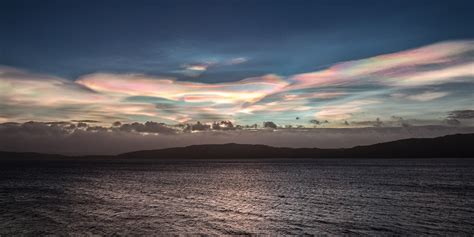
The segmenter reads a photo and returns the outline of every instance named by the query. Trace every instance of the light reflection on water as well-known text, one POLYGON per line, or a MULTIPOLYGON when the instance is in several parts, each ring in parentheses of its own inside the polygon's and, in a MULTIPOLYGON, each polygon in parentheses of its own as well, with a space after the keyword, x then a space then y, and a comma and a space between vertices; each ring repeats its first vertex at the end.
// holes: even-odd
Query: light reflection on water
POLYGON ((0 234, 49 234, 53 233, 142 235, 147 234, 194 233, 217 234, 352 234, 465 234, 474 233, 474 160, 308 160, 202 161, 119 162, 53 162, 1 163, 0 172, 0 234))

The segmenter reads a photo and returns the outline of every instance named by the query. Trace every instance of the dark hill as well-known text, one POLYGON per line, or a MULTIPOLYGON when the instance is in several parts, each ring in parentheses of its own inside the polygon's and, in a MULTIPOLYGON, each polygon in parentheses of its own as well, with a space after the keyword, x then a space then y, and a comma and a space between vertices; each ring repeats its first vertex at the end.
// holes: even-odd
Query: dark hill
POLYGON ((0 157, 8 159, 75 159, 79 158, 83 159, 104 158, 137 159, 187 158, 193 159, 196 158, 215 159, 220 158, 224 159, 257 158, 474 158, 474 134, 457 134, 434 138, 419 138, 407 139, 365 146, 357 146, 352 148, 338 149, 298 148, 281 148, 262 145, 231 144, 211 145, 196 145, 185 147, 172 148, 156 150, 139 151, 121 154, 116 156, 86 156, 76 157, 35 153, 0 152, 0 157))
POLYGON ((222 158, 424 158, 447 157, 474 157, 474 147, 473 149, 474 134, 457 134, 434 138, 417 138, 400 140, 396 141, 365 146, 360 146, 344 149, 293 148, 279 148, 262 145, 229 144, 215 145, 196 145, 184 147, 155 150, 131 152, 119 155, 120 158, 222 158))

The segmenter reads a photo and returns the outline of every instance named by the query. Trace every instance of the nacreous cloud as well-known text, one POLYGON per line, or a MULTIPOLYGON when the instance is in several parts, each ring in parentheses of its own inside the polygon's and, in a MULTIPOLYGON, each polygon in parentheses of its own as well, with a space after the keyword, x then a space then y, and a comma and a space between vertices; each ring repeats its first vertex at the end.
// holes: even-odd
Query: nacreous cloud
POLYGON ((341 63, 333 66, 326 70, 296 75, 291 78, 294 82, 288 89, 297 89, 317 87, 325 87, 359 83, 369 80, 378 84, 398 86, 415 86, 441 83, 456 80, 462 77, 474 77, 474 72, 472 69, 474 65, 474 41, 456 41, 436 44, 416 49, 359 60, 341 63))
POLYGON ((177 81, 173 79, 168 79, 156 78, 143 75, 138 75, 92 74, 83 77, 75 82, 102 93, 118 96, 148 96, 161 98, 174 101, 182 101, 192 103, 204 102, 214 104, 231 104, 257 101, 267 95, 279 91, 289 84, 277 76, 271 75, 256 78, 252 78, 230 83, 206 84, 202 83, 177 81))
MULTIPOLYGON (((171 123, 177 123, 200 120, 206 122, 214 120, 229 120, 243 124, 251 124, 271 120, 281 124, 307 124, 311 120, 318 119, 331 120, 323 126, 347 126, 347 120, 360 121, 373 121, 377 118, 389 118, 396 115, 408 119, 431 120, 443 117, 448 111, 463 111, 472 110, 472 88, 474 84, 474 41, 453 41, 435 44, 416 49, 364 59, 340 63, 320 71, 297 74, 286 77, 271 74, 224 83, 202 83, 177 80, 173 78, 135 74, 98 73, 85 75, 74 81, 47 75, 42 75, 6 67, 0 67, 0 122, 37 120, 42 121, 75 120, 97 120, 107 124, 113 121, 153 121, 171 123)), ((228 64, 236 64, 246 62, 247 58, 237 58, 228 64)), ((206 69, 193 64, 190 69, 197 71, 206 69)))

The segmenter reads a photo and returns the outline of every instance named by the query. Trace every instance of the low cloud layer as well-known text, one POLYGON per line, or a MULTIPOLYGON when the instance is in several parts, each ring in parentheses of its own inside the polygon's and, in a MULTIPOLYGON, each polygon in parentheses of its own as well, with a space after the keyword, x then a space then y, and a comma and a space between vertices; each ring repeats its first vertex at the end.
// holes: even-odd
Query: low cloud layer
POLYGON ((99 126, 82 122, 67 122, 45 123, 40 122, 14 123, 6 123, 0 124, 0 150, 6 151, 37 152, 75 155, 96 154, 115 154, 132 151, 184 146, 198 144, 218 144, 227 143, 260 144, 283 147, 310 147, 329 148, 348 147, 371 144, 413 137, 435 137, 449 134, 464 133, 474 133, 474 127, 440 125, 434 126, 413 126, 385 127, 395 120, 381 124, 380 120, 366 122, 362 128, 283 128, 272 126, 263 127, 263 125, 258 128, 250 127, 241 128, 224 122, 218 127, 202 124, 193 128, 181 125, 171 126, 154 122, 125 124, 115 123, 108 127, 99 126))
POLYGON ((450 112, 448 117, 454 119, 474 119, 474 110, 456 110, 458 111, 454 111, 450 112))

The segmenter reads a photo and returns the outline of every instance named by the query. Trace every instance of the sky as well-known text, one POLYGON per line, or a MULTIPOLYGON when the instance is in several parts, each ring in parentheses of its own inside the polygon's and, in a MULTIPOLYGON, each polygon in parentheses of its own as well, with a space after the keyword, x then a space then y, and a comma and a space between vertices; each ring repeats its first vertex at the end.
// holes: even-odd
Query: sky
POLYGON ((440 126, 461 127, 467 131, 474 125, 474 18, 472 1, 341 1, 275 1, 257 0, 149 1, 145 0, 129 1, 49 1, 2 0, 0 4, 0 121, 0 133, 14 124, 29 128, 31 120, 50 126, 63 122, 62 126, 85 124, 93 129, 100 126, 111 130, 114 122, 133 127, 138 123, 149 133, 146 122, 153 121, 151 133, 169 133, 161 127, 186 131, 185 125, 199 122, 210 125, 214 122, 230 121, 235 125, 247 126, 255 124, 262 127, 264 121, 272 121, 279 128, 291 127, 348 129, 374 127, 440 126))

